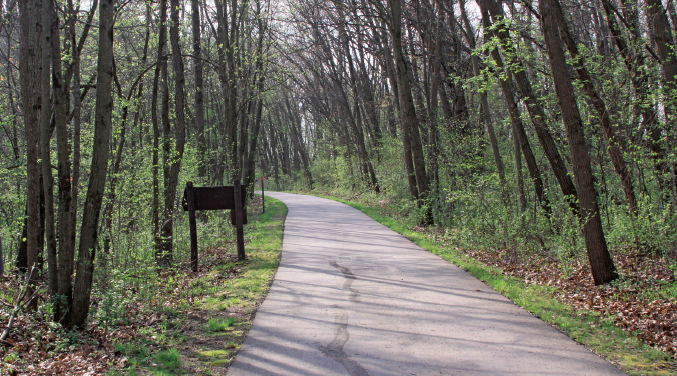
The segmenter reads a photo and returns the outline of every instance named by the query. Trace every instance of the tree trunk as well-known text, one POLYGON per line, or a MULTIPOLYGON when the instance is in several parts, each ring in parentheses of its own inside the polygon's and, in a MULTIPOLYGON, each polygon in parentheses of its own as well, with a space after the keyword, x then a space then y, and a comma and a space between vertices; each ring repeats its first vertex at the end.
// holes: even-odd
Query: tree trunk
MULTIPOLYGON (((510 199, 505 179, 505 174, 503 161, 501 157, 499 147, 494 128, 492 124, 491 115, 487 93, 485 89, 480 89, 480 101, 482 108, 483 118, 490 143, 501 187, 504 205, 508 207, 510 199)), ((476 46, 474 34, 465 9, 465 1, 462 0, 460 7, 462 16, 466 29, 465 36, 471 49, 475 50, 476 46)), ((481 77, 481 70, 477 54, 471 54, 471 61, 474 76, 478 78, 481 77)))
POLYGON ((67 128, 67 111, 68 97, 66 85, 63 79, 61 61, 61 47, 58 24, 59 24, 53 1, 47 1, 51 20, 52 79, 57 139, 59 204, 58 221, 58 250, 57 289, 58 297, 54 313, 54 322, 68 322, 69 309, 72 297, 72 290, 71 283, 73 271, 75 239, 75 224, 71 222, 73 218, 71 211, 73 206, 71 184, 70 143, 69 132, 67 128))
POLYGON ((114 0, 102 0, 99 9, 99 33, 95 114, 95 127, 90 178, 85 202, 82 223, 76 276, 73 294, 73 303, 70 326, 83 327, 86 321, 89 309, 95 256, 98 238, 98 222, 104 194, 109 156, 109 148, 112 126, 113 101, 112 96, 113 58, 113 40, 114 0))
MULTIPOLYGON (((677 58, 675 55, 675 43, 667 16, 661 0, 646 0, 647 4, 647 12, 649 17, 652 35, 652 39, 655 41, 657 53, 661 61, 661 66, 665 82, 664 81, 666 125, 668 132, 668 141, 669 145, 668 149, 674 148, 675 142, 675 138, 674 134, 677 114, 677 102, 674 95, 677 91, 677 58)), ((673 162, 673 201, 677 202, 677 162, 673 162)))
MULTIPOLYGON (((534 185, 534 189, 538 200, 546 215, 550 216, 551 210, 548 198, 545 194, 543 180, 521 119, 521 114, 514 95, 514 86, 512 80, 512 75, 505 69, 502 58, 497 48, 492 48, 490 53, 499 70, 498 74, 498 78, 507 106, 513 128, 514 135, 525 158, 530 176, 534 185)), ((488 31, 491 27, 488 10, 483 6, 481 10, 483 26, 486 33, 493 34, 493 31, 488 31)), ((516 155, 516 162, 518 157, 516 155)))
MULTIPOLYGON (((41 157, 40 148, 41 79, 41 64, 42 60, 41 35, 42 26, 41 17, 41 0, 28 0, 19 2, 21 35, 20 52, 20 81, 26 140, 26 163, 27 181, 26 194, 27 198, 26 219, 26 265, 28 272, 32 266, 37 266, 38 260, 41 234, 40 223, 40 199, 42 188, 40 182, 40 169, 38 161, 41 157)), ((26 295, 30 297, 39 277, 35 272, 27 287, 28 291, 26 295)))
POLYGON ((153 189, 152 212, 153 235, 155 244, 156 256, 156 263, 160 264, 162 259, 159 216, 159 175, 160 121, 162 121, 163 130, 168 122, 168 91, 166 77, 167 79, 167 58, 165 53, 167 36, 167 23, 166 0, 160 0, 159 7, 158 53, 157 62, 154 76, 152 97, 151 114, 153 129, 153 162, 152 179, 153 189), (160 94, 162 103, 161 119, 158 119, 157 108, 158 108, 157 101, 160 94))
MULTIPOLYGON (((566 199, 569 203, 571 210, 577 215, 578 211, 577 194, 576 189, 569 175, 565 164, 550 133, 545 119, 547 118, 543 109, 532 88, 521 60, 516 57, 513 44, 506 30, 501 26, 496 29, 496 34, 500 39, 502 48, 504 49, 509 60, 509 65, 514 67, 512 72, 516 81, 531 118, 533 124, 540 142, 553 170, 555 176, 566 199)), ((480 5, 482 9, 488 9, 494 24, 501 24, 504 18, 503 10, 495 0, 480 0, 480 5)))
POLYGON ((170 140, 169 129, 165 126, 165 155, 165 187, 164 218, 161 232, 162 244, 162 264, 166 265, 171 264, 173 257, 173 221, 175 208, 176 194, 179 174, 186 141, 185 130, 185 89, 184 66, 179 44, 179 15, 180 5, 179 0, 170 0, 170 9, 171 24, 170 29, 170 40, 172 52, 172 64, 174 76, 175 120, 174 136, 175 142, 175 153, 169 151, 170 140))
POLYGON ((552 75, 561 109, 572 159, 574 174, 579 191, 580 209, 580 218, 583 225, 583 232, 594 281, 596 285, 604 284, 610 282, 618 277, 612 260, 608 250, 603 231, 592 169, 581 118, 575 96, 575 92, 572 81, 568 74, 568 68, 558 32, 558 24, 556 16, 556 0, 543 0, 539 5, 541 13, 541 25, 551 67, 552 75))
MULTIPOLYGON (((388 0, 392 12, 391 27, 391 33, 399 82, 399 87, 403 125, 403 135, 406 131, 410 136, 410 148, 414 163, 414 169, 418 190, 418 201, 420 207, 427 201, 429 188, 425 165, 425 160, 421 143, 420 134, 418 128, 418 119, 416 115, 409 78, 408 68, 406 59, 403 53, 402 42, 401 17, 401 4, 400 0, 388 0)), ((433 219, 430 210, 428 210, 424 219, 425 224, 432 224, 433 219)), ((408 147, 405 142, 405 154, 408 147)))
POLYGON ((50 71, 52 55, 52 14, 53 0, 43 0, 42 13, 42 23, 43 27, 42 42, 43 51, 42 55, 41 88, 41 98, 42 102, 40 118, 41 130, 40 146, 43 181, 43 192, 45 199, 45 245, 49 267, 49 291, 52 296, 57 295, 57 275, 58 271, 57 260, 57 252, 54 205, 54 180, 52 172, 50 138, 51 140, 51 98, 50 71))
POLYGON ((203 178, 206 174, 206 161, 205 157, 206 151, 206 147, 204 123, 204 103, 203 92, 204 88, 203 77, 203 67, 201 55, 201 34, 200 17, 199 0, 191 0, 191 10, 193 54, 193 59, 195 83, 195 130, 197 134, 198 152, 199 150, 198 161, 198 175, 203 178))
MULTIPOLYGON (((394 59, 390 53, 390 49, 387 43, 387 38, 384 34, 380 39, 382 42, 382 50, 384 54, 385 67, 389 77, 393 94, 395 104, 399 115, 400 125, 400 131, 402 139, 404 152, 404 161, 410 195, 417 202, 419 198, 418 189, 411 150, 411 143, 407 123, 405 124, 400 93, 400 78, 396 71, 396 69, 393 65, 394 59)), ((376 28, 374 33, 380 33, 376 28)))
POLYGON ((570 32, 558 0, 554 0, 552 10, 558 22, 561 36, 565 43, 573 59, 573 64, 580 78, 584 91, 588 96, 592 105, 595 109, 601 121, 603 132, 603 136, 608 144, 608 151, 616 172, 621 181, 623 191, 631 214, 637 215, 637 203, 631 178, 628 170, 613 126, 605 103, 600 96, 593 84, 592 79, 586 68, 583 56, 579 53, 577 44, 574 40, 570 32))

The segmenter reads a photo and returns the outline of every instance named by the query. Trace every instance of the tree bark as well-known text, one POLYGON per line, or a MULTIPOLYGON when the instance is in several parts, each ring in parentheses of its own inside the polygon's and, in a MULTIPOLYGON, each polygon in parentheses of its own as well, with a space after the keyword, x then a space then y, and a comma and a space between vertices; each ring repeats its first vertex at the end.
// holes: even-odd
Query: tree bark
POLYGON ((113 64, 113 40, 114 0, 102 0, 99 9, 99 31, 96 102, 95 107, 95 124, 91 171, 83 215, 76 276, 73 294, 73 305, 70 326, 84 327, 89 310, 94 265, 98 236, 98 222, 104 194, 109 156, 109 148, 112 126, 112 113, 113 109, 112 90, 113 64))
MULTIPOLYGON (((522 62, 516 55, 512 41, 507 31, 501 26, 495 31, 501 42, 501 46, 504 50, 510 66, 514 67, 512 71, 530 116, 539 140, 561 189, 573 212, 578 216, 578 208, 576 187, 568 174, 566 166, 559 152, 546 123, 546 115, 531 86, 522 62)), ((479 3, 482 9, 488 9, 494 24, 502 25, 504 18, 503 10, 495 0, 480 0, 479 3)))
POLYGON ((575 96, 575 92, 572 81, 568 74, 568 68, 558 32, 558 24, 556 14, 557 0, 542 0, 539 5, 541 14, 541 25, 551 67, 552 75, 562 114, 572 158, 574 174, 579 191, 580 209, 580 217, 583 227, 583 232, 594 281, 596 285, 604 284, 612 281, 618 277, 613 261, 608 251, 602 225, 592 169, 587 147, 583 126, 575 96))
POLYGON ((54 314, 54 322, 68 322, 69 309, 72 297, 71 279, 73 271, 75 239, 75 230, 72 213, 73 207, 71 183, 70 142, 69 132, 67 128, 67 111, 68 97, 66 85, 62 74, 61 55, 61 47, 58 20, 53 1, 48 1, 51 21, 52 80, 57 140, 59 209, 58 214, 58 261, 56 273, 57 281, 57 296, 54 314))
POLYGON ((170 0, 170 41, 172 52, 172 64, 174 76, 175 122, 174 134, 175 144, 174 154, 167 150, 170 143, 169 129, 165 127, 165 153, 165 171, 169 173, 165 175, 164 218, 161 231, 162 245, 162 264, 166 265, 171 264, 173 257, 173 221, 175 208, 176 194, 179 174, 186 141, 185 130, 185 95, 184 91, 185 85, 184 66, 179 44, 179 15, 180 5, 179 0, 170 0))
POLYGON ((615 170, 621 181, 622 188, 628 203, 630 213, 637 216, 637 203, 631 177, 621 150, 618 138, 615 134, 615 130, 610 118, 609 113, 604 102, 593 84, 592 79, 585 65, 584 59, 578 50, 578 47, 571 34, 563 14, 559 0, 553 0, 553 7, 554 16, 558 21, 561 37, 564 41, 573 59, 573 64, 583 85, 583 89, 600 118, 603 130, 603 136, 608 144, 608 151, 615 170))
MULTIPOLYGON (((513 131, 526 162, 529 173, 533 183, 536 196, 542 208, 548 216, 552 213, 549 201, 545 194, 543 180, 536 160, 531 147, 521 118, 521 114, 514 95, 514 87, 511 73, 506 70, 501 56, 497 48, 492 48, 490 53, 499 70, 498 75, 498 80, 505 98, 512 125, 513 125, 513 131)), ((485 32, 492 35, 495 31, 487 31, 492 27, 487 8, 482 6, 481 12, 483 25, 485 32)))
MULTIPOLYGON (((40 223, 40 193, 42 189, 40 182, 40 167, 38 161, 41 155, 40 150, 41 77, 42 58, 41 37, 42 26, 41 17, 41 0, 19 1, 21 37, 19 66, 20 70, 20 81, 26 140, 26 170, 27 174, 26 193, 27 198, 26 221, 26 270, 29 271, 31 267, 38 264, 38 260, 41 234, 40 223)), ((28 291, 26 295, 31 296, 38 279, 38 273, 33 273, 27 287, 28 291)))
MULTIPOLYGON (((418 120, 414 106, 412 92, 409 79, 409 73, 406 59, 403 52, 401 20, 402 15, 401 10, 401 4, 400 0, 388 0, 392 17, 390 27, 392 41, 396 64, 396 70, 399 77, 399 87, 402 118, 402 131, 409 134, 410 148, 414 165, 414 169, 418 190, 418 202, 419 206, 423 206, 428 197, 429 189, 424 156, 418 126, 418 120)), ((425 224, 432 224, 433 219, 430 210, 428 210, 424 219, 425 224)), ((407 146, 405 141, 405 152, 406 154, 407 146)))
POLYGON ((162 120, 163 130, 168 122, 168 102, 167 73, 167 58, 165 53, 167 36, 167 14, 166 10, 167 6, 166 0, 160 0, 159 5, 158 55, 153 84, 151 114, 153 129, 153 156, 152 182, 153 188, 152 213, 153 235, 155 244, 156 258, 156 264, 161 264, 162 258, 159 217, 159 175, 160 163, 159 159, 160 137, 160 122, 162 120), (158 119, 157 109, 158 107, 157 102, 160 95, 162 103, 161 119, 158 119))
POLYGON ((203 67, 201 53, 201 34, 200 17, 199 0, 191 0, 191 16, 193 55, 193 60, 195 83, 195 130, 197 134, 198 149, 199 153, 198 160, 198 175, 203 178, 206 174, 206 148, 204 118, 204 99, 203 92, 204 88, 203 71, 203 67))
POLYGON ((52 172, 50 138, 51 140, 51 96, 50 71, 52 55, 52 31, 53 14, 52 10, 53 5, 52 0, 43 0, 42 11, 42 20, 43 30, 42 39, 43 57, 41 76, 41 98, 42 102, 40 115, 41 135, 40 139, 41 161, 43 180, 43 192, 45 199, 45 245, 49 267, 49 291, 52 296, 57 295, 57 280, 58 276, 56 235, 54 205, 54 180, 52 172))

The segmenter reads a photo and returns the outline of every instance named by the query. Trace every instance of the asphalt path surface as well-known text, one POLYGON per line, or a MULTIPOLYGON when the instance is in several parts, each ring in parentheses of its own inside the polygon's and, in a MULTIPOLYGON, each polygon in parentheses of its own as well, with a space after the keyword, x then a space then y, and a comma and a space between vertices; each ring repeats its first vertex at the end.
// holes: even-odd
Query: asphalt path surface
POLYGON ((428 252, 357 210, 335 201, 309 196, 273 192, 265 193, 286 203, 289 210, 285 223, 281 262, 270 291, 257 313, 250 331, 229 370, 229 376, 252 375, 623 375, 619 369, 522 309, 485 284, 459 268, 428 252))

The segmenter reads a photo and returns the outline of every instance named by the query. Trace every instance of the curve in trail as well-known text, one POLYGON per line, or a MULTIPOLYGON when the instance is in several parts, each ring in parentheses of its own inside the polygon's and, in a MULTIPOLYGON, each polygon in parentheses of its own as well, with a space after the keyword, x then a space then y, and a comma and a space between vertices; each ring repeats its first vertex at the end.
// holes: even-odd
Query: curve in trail
POLYGON ((288 205, 281 262, 270 291, 257 313, 249 334, 229 370, 229 375, 373 375, 623 375, 620 370, 514 304, 491 288, 459 268, 426 251, 357 210, 335 201, 315 197, 274 192, 269 194, 288 205))

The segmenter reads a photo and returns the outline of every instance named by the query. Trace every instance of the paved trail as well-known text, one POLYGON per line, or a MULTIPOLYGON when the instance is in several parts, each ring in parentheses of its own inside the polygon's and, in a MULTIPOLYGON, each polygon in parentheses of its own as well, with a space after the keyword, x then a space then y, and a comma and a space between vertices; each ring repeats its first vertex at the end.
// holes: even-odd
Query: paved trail
POLYGON ((282 259, 269 294, 259 309, 250 332, 229 370, 229 376, 252 375, 517 375, 623 375, 618 369, 520 308, 488 286, 457 267, 426 251, 357 210, 337 202, 321 198, 273 192, 269 195, 282 200, 290 208, 285 225, 282 259))

